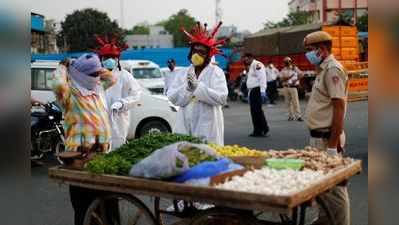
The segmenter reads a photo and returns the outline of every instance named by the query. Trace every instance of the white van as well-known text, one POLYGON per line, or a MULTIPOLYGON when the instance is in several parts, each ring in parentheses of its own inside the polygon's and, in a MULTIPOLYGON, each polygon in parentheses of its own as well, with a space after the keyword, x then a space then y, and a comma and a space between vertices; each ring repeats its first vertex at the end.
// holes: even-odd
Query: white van
MULTIPOLYGON (((148 90, 145 90, 139 102, 137 102, 135 107, 131 109, 130 114, 131 118, 128 136, 129 139, 140 137, 149 132, 173 132, 177 112, 178 108, 168 101, 168 99, 164 96, 151 95, 148 90)), ((31 96, 36 99, 44 102, 55 101, 55 96, 51 88, 52 74, 60 62, 56 61, 37 61, 32 63, 31 64, 31 96)))
POLYGON ((148 89, 151 93, 159 95, 163 94, 164 82, 162 74, 159 66, 153 62, 148 60, 120 60, 121 67, 130 72, 144 88, 148 89))

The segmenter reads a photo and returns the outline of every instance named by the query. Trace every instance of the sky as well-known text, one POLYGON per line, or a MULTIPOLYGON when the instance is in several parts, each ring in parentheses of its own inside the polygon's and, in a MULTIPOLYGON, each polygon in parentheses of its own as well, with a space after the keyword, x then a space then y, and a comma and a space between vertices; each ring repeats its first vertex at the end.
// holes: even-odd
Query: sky
MULTIPOLYGON (((202 22, 206 22, 210 25, 215 23, 215 0, 34 0, 31 7, 32 12, 38 13, 43 15, 48 19, 54 19, 58 22, 64 20, 66 15, 71 13, 75 10, 91 7, 107 13, 112 19, 120 20, 121 11, 120 2, 123 1, 124 17, 124 28, 128 29, 132 27, 136 24, 145 21, 151 24, 158 22, 167 18, 182 8, 188 9, 190 14, 202 22)), ((288 0, 221 0, 221 7, 223 11, 222 18, 224 25, 235 25, 240 31, 247 30, 255 32, 263 28, 263 24, 268 20, 273 21, 279 21, 288 13, 288 0)))

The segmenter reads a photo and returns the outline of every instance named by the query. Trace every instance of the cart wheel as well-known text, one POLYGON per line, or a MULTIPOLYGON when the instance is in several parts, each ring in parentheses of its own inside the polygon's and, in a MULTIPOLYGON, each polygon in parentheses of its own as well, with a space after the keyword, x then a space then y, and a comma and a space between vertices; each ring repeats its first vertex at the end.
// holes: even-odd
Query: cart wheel
POLYGON ((120 194, 112 194, 105 196, 96 198, 91 204, 88 209, 86 213, 83 225, 139 225, 143 224, 150 225, 157 225, 154 217, 150 210, 145 206, 143 202, 133 196, 120 194))
POLYGON ((213 209, 206 210, 193 217, 191 221, 190 225, 260 225, 259 221, 252 215, 252 211, 247 211, 230 209, 222 208, 211 208, 213 209))

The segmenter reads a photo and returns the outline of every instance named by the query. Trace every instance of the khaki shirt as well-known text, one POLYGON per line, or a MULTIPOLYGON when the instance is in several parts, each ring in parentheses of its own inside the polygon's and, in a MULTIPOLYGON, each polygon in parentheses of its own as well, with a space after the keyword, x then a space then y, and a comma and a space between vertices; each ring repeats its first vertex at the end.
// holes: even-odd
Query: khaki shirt
POLYGON ((298 67, 294 66, 290 67, 284 67, 280 72, 279 77, 282 78, 288 78, 292 76, 294 77, 282 82, 282 84, 284 87, 291 86, 295 86, 299 85, 299 75, 302 74, 302 70, 301 72, 298 67))
POLYGON ((306 121, 310 130, 315 129, 330 128, 332 125, 333 114, 333 110, 332 99, 337 98, 345 100, 345 114, 347 106, 348 84, 348 76, 345 71, 342 65, 335 59, 333 55, 328 56, 320 66, 320 71, 317 75, 313 87, 310 99, 307 106, 306 111, 306 121))

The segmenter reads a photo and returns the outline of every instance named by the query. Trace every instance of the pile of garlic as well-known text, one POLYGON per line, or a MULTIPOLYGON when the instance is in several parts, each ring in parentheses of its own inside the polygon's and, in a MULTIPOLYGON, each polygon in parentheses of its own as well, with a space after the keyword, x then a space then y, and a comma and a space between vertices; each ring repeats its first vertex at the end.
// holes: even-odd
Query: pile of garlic
POLYGON ((281 196, 293 194, 303 190, 310 185, 321 180, 325 175, 320 171, 314 171, 306 169, 302 171, 290 170, 291 169, 283 170, 278 170, 267 168, 246 172, 243 176, 235 176, 229 181, 222 184, 217 185, 216 188, 226 189, 236 191, 240 191, 256 193, 261 194, 281 196))

